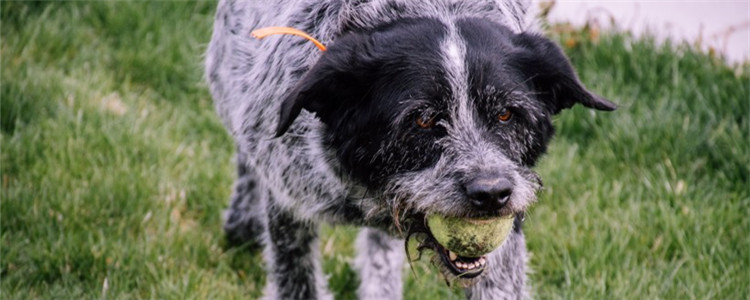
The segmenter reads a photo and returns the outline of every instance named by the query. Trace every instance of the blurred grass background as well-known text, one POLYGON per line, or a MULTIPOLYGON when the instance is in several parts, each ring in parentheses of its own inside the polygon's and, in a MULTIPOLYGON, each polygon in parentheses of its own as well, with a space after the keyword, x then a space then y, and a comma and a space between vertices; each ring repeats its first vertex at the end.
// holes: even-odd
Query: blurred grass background
MULTIPOLYGON (((220 215, 227 202, 234 174, 233 143, 216 117, 202 75, 202 54, 210 37, 215 1, 165 2, 4 2, 0 3, 0 171, 2 175, 2 201, 0 205, 0 299, 87 299, 94 298, 215 299, 258 298, 265 280, 260 256, 241 248, 225 249, 220 215)), ((750 295, 750 190, 750 81, 748 64, 729 67, 717 56, 695 52, 690 45, 634 38, 627 33, 600 33, 593 29, 553 26, 550 35, 564 45, 583 81, 592 90, 622 105, 615 113, 596 113, 577 107, 555 119, 559 134, 537 169, 545 180, 545 190, 528 217, 525 230, 532 257, 530 279, 535 296, 542 299, 742 299, 750 295)), ((351 244, 357 229, 324 227, 321 248, 331 289, 339 299, 353 299, 358 279, 349 266, 354 252, 351 244)), ((425 261, 414 265, 416 276, 405 270, 405 299, 460 299, 461 292, 447 287, 425 261)))

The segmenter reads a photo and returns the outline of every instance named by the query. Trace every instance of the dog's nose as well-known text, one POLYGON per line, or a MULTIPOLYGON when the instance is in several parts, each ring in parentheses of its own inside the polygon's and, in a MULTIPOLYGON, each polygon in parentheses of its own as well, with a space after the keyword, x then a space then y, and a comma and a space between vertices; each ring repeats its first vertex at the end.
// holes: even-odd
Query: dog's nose
POLYGON ((480 177, 469 182, 465 186, 466 192, 472 204, 477 208, 485 210, 496 210, 500 209, 506 205, 512 193, 513 184, 509 179, 502 177, 480 177))

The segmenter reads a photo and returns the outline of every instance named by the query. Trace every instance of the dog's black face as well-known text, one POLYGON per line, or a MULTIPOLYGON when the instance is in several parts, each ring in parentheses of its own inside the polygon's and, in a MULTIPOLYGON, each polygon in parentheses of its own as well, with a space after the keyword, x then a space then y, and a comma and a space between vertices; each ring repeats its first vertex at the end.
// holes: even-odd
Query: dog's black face
MULTIPOLYGON (((501 25, 487 20, 466 18, 449 24, 435 19, 405 19, 367 31, 347 33, 336 40, 284 101, 277 134, 282 136, 303 108, 314 113, 326 125, 323 143, 335 152, 339 164, 351 177, 370 190, 380 192, 394 211, 400 211, 399 219, 421 218, 432 213, 467 218, 488 217, 522 213, 535 199, 535 193, 542 183, 530 169, 544 152, 554 132, 551 122, 552 115, 577 103, 599 110, 614 110, 614 104, 589 92, 581 85, 568 61, 558 47, 543 37, 524 33, 516 34, 501 25)), ((442 246, 434 243, 446 266, 455 275, 469 277, 481 274, 457 267, 442 246)))
POLYGON ((440 22, 428 19, 412 19, 390 24, 371 32, 349 34, 341 37, 323 56, 285 103, 285 109, 291 109, 292 113, 284 116, 278 134, 283 133, 301 107, 313 111, 328 127, 326 141, 336 151, 341 164, 356 178, 369 187, 379 187, 391 175, 424 168, 434 163, 440 155, 440 147, 434 142, 446 132, 441 126, 420 127, 416 121, 420 118, 433 118, 432 122, 439 121, 438 112, 447 110, 445 99, 450 97, 450 90, 439 64, 441 60, 440 43, 446 29, 440 22))

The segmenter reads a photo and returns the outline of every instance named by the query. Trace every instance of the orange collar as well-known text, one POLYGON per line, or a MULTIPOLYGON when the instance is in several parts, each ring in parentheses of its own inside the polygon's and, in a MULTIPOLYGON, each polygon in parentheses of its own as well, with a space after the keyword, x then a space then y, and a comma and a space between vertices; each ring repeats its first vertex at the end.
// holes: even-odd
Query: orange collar
POLYGON ((257 39, 261 39, 265 37, 270 35, 281 34, 287 34, 296 35, 304 38, 310 41, 316 45, 321 51, 325 51, 328 49, 323 44, 314 38, 302 31, 289 27, 266 27, 251 31, 252 36, 257 39))

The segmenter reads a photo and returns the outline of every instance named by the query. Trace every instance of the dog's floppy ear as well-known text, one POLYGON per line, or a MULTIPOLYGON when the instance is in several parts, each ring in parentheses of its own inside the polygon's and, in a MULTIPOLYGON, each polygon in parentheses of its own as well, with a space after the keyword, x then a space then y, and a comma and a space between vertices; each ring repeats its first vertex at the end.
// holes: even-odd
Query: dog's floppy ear
POLYGON ((356 99, 358 95, 364 92, 367 80, 362 78, 370 68, 367 62, 366 52, 361 49, 366 42, 362 35, 354 35, 340 37, 336 44, 328 48, 321 56, 318 61, 287 94, 281 105, 280 116, 276 131, 276 137, 282 136, 288 129, 303 109, 315 113, 318 118, 325 123, 329 118, 343 103, 356 99))
POLYGON ((554 107, 554 114, 563 109, 572 107, 576 102, 590 108, 606 111, 612 111, 616 109, 617 105, 608 100, 589 91, 582 85, 569 61, 560 48, 550 40, 535 34, 521 33, 514 36, 514 44, 520 48, 512 56, 514 61, 525 76, 536 88, 549 95, 554 107))
POLYGON ((306 74, 291 91, 288 92, 287 96, 283 101, 280 108, 280 116, 276 131, 276 137, 282 136, 289 128, 300 113, 303 108, 311 112, 317 112, 331 96, 329 91, 334 88, 335 82, 335 78, 333 78, 333 70, 330 69, 327 64, 323 62, 319 62, 310 70, 306 74))

